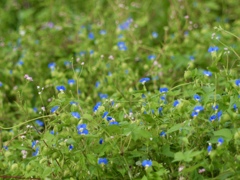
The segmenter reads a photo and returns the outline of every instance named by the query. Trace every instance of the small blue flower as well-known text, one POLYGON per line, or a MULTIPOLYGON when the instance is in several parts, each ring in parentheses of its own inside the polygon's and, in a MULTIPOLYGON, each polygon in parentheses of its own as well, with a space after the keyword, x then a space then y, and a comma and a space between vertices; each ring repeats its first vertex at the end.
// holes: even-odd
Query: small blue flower
POLYGON ((2 81, 1 83, 0 81, 0 87, 4 86, 3 85, 2 81))
POLYGON ((92 40, 94 39, 94 35, 91 31, 88 35, 88 37, 91 41, 92 40))
POLYGON ((101 102, 100 102, 96 103, 96 104, 93 109, 93 110, 95 113, 98 109, 100 105, 101 107, 101 102))
POLYGON ((88 130, 86 129, 81 130, 83 131, 78 131, 78 134, 81 135, 85 135, 89 134, 88 130))
POLYGON ((210 47, 208 48, 208 52, 212 53, 218 51, 219 48, 215 46, 216 47, 210 47))
POLYGON ((200 101, 201 100, 201 96, 200 96, 197 94, 196 93, 193 97, 196 101, 200 101))
POLYGON ((212 76, 212 73, 209 71, 204 70, 203 73, 204 75, 208 77, 212 76))
POLYGON ((50 112, 53 113, 59 108, 59 106, 55 106, 51 108, 50 112))
POLYGON ((128 18, 128 19, 117 27, 121 30, 125 30, 129 29, 130 26, 133 21, 132 18, 128 18))
POLYGON ((214 122, 212 121, 216 120, 217 116, 215 115, 213 115, 209 118, 210 122, 214 122))
POLYGON ((66 90, 66 88, 64 86, 60 85, 61 86, 56 86, 56 89, 61 92, 66 90))
POLYGON ((179 104, 180 103, 179 100, 175 100, 173 104, 174 107, 177 107, 179 104))
POLYGON ((212 108, 214 110, 218 110, 219 106, 217 105, 213 105, 212 108))
POLYGON ((160 93, 164 93, 168 92, 168 88, 166 87, 161 88, 159 89, 160 93))
POLYGON ((94 50, 90 50, 89 53, 91 55, 95 54, 94 53, 94 50))
POLYGON ((35 122, 37 122, 35 123, 42 127, 44 126, 44 122, 40 120, 36 120, 35 122))
POLYGON ((210 153, 212 151, 212 147, 210 143, 209 146, 207 148, 208 153, 210 153))
POLYGON ((68 82, 69 85, 71 85, 75 84, 75 80, 73 79, 69 79, 68 82))
POLYGON ((237 79, 235 82, 236 86, 239 86, 240 88, 240 79, 237 79))
POLYGON ((145 94, 142 94, 142 97, 143 99, 146 98, 145 94))
POLYGON ((102 165, 106 165, 108 162, 107 158, 99 158, 98 160, 98 164, 102 165))
POLYGON ((71 100, 70 105, 77 105, 77 102, 73 101, 72 102, 71 100))
POLYGON ((108 124, 110 125, 118 125, 120 124, 116 121, 113 121, 108 124))
POLYGON ((118 42, 117 45, 119 49, 119 50, 124 51, 128 50, 127 49, 127 47, 125 43, 126 42, 118 42))
POLYGON ((54 135, 54 130, 50 130, 50 134, 54 135))
POLYGON ((39 153, 39 147, 37 147, 35 151, 35 152, 32 153, 32 156, 37 156, 39 153))
POLYGON ((99 144, 103 144, 104 140, 101 138, 100 137, 99 144))
POLYGON ((17 63, 17 65, 21 66, 25 63, 21 60, 19 60, 17 63))
POLYGON ((80 119, 80 114, 77 112, 71 112, 71 115, 75 118, 80 119))
POLYGON ((107 116, 106 120, 107 118, 107 121, 111 121, 114 120, 112 121, 116 120, 110 116, 107 116))
POLYGON ((100 29, 99 34, 104 35, 106 35, 107 31, 106 33, 106 30, 101 30, 100 29))
POLYGON ((218 145, 222 145, 224 141, 224 140, 221 136, 218 140, 218 145))
POLYGON ((95 86, 97 89, 100 85, 100 82, 98 80, 95 84, 95 86))
POLYGON ((108 114, 107 110, 106 113, 105 111, 102 117, 103 118, 105 118, 108 114))
POLYGON ((33 110, 36 114, 38 110, 37 107, 34 107, 33 110))
POLYGON ((154 55, 149 55, 148 58, 150 60, 155 60, 156 58, 156 56, 154 55))
POLYGON ((8 150, 8 146, 3 146, 3 149, 8 150))
POLYGON ((218 119, 219 120, 220 120, 222 115, 222 111, 219 111, 216 115, 218 119))
POLYGON ((156 32, 152 32, 152 36, 153 38, 157 38, 158 37, 158 33, 156 32))
POLYGON ((68 148, 70 152, 74 147, 73 145, 72 145, 73 144, 69 145, 69 147, 68 148))
POLYGON ((195 112, 199 112, 204 110, 205 109, 201 106, 195 106, 194 109, 195 112))
POLYGON ((67 67, 68 67, 72 64, 68 61, 64 61, 64 65, 67 67))
POLYGON ((147 168, 148 167, 152 166, 152 161, 150 160, 146 160, 142 161, 142 166, 147 168))
POLYGON ((160 101, 161 100, 166 102, 166 95, 164 93, 164 95, 160 97, 160 101))
POLYGON ((165 137, 166 136, 166 132, 164 131, 163 131, 159 134, 161 137, 165 137))
POLYGON ((146 77, 141 79, 140 80, 139 82, 143 84, 146 82, 150 81, 150 78, 146 77))
POLYGON ((51 68, 49 69, 54 70, 55 69, 56 63, 52 62, 48 64, 48 68, 51 68))
POLYGON ((162 114, 163 107, 159 107, 158 110, 159 114, 162 114))
POLYGON ((87 128, 87 125, 85 124, 78 124, 77 126, 77 130, 80 131, 82 131, 87 128))
POLYGON ((107 96, 109 95, 100 93, 99 96, 101 99, 107 99, 109 97, 107 96))
POLYGON ((238 108, 236 104, 233 104, 233 108, 236 112, 238 109, 238 108))
POLYGON ((198 116, 198 112, 194 111, 193 111, 191 115, 193 118, 198 116))
POLYGON ((35 147, 38 142, 38 140, 34 141, 32 143, 32 148, 36 148, 35 147))
POLYGON ((192 62, 193 60, 194 62, 195 58, 194 56, 190 56, 189 58, 192 62))

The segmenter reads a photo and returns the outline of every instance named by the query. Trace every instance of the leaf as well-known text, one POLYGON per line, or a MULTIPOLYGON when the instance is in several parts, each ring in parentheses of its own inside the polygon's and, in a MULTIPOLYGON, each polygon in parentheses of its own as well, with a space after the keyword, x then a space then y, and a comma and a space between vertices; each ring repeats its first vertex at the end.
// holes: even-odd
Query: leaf
POLYGON ((221 137, 223 137, 225 140, 230 141, 231 140, 233 135, 232 134, 230 130, 225 128, 214 132, 214 136, 221 137))
POLYGON ((88 114, 84 114, 82 117, 83 119, 92 120, 93 120, 93 119, 92 115, 88 114))
POLYGON ((168 130, 167 133, 168 134, 173 132, 178 131, 183 127, 183 124, 177 124, 175 125, 168 130))
POLYGON ((68 139, 67 139, 66 143, 69 144, 75 144, 76 142, 74 139, 70 138, 68 139))

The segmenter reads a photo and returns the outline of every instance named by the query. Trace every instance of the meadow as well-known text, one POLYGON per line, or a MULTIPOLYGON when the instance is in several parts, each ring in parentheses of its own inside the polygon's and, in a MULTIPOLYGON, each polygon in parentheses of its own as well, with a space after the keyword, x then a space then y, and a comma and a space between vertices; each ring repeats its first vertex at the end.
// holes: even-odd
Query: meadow
POLYGON ((91 0, 87 1, 65 0, 1 0, 0 5, 0 151, 0 179, 58 179, 71 180, 75 179, 158 180, 173 179, 184 180, 228 180, 240 178, 240 45, 240 13, 237 1, 203 0, 147 0, 91 0))

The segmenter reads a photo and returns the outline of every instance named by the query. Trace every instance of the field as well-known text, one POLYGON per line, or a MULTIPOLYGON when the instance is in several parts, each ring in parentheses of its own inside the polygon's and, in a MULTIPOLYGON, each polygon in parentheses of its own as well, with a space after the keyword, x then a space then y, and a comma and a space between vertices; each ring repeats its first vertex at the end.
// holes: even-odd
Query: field
POLYGON ((218 0, 147 0, 91 0, 87 1, 65 0, 1 0, 0 5, 0 151, 0 179, 58 179, 71 180, 75 179, 154 180, 203 180, 207 179, 218 180, 240 179, 240 35, 240 18, 239 3, 235 0, 222 1, 218 0))

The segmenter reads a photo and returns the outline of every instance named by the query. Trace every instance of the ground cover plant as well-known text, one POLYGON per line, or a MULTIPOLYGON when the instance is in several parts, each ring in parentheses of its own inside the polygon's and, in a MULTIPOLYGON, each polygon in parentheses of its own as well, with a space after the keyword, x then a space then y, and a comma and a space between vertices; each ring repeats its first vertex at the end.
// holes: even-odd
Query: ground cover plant
POLYGON ((0 177, 7 179, 151 179, 238 179, 240 175, 240 117, 239 113, 240 101, 240 61, 239 44, 240 14, 237 1, 200 0, 138 1, 103 0, 78 2, 73 0, 63 1, 24 1, 0 1, 0 66, 0 177))

